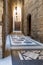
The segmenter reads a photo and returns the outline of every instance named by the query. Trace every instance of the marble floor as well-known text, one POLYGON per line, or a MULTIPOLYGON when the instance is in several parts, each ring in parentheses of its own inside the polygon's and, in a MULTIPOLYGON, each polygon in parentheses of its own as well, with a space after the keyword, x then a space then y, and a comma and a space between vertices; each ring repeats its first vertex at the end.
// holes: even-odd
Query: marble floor
POLYGON ((24 60, 34 60, 38 59, 39 60, 43 60, 43 50, 32 50, 28 51, 30 50, 26 51, 14 51, 13 49, 12 54, 15 58, 15 59, 24 60))
MULTIPOLYGON (((22 51, 16 51, 16 53, 13 49, 12 52, 12 54, 15 58, 16 60, 16 58, 22 60, 26 60, 39 59, 43 59, 43 50, 28 50, 24 51, 26 50, 22 51)), ((6 49, 10 50, 10 36, 8 35, 6 39, 6 49)), ((33 42, 33 40, 36 44, 36 41, 31 39, 29 36, 29 41, 33 42)), ((39 44, 41 43, 39 42, 38 42, 39 44)), ((14 34, 13 37, 14 39, 14 34)))
POLYGON ((16 46, 16 45, 21 46, 22 45, 27 46, 25 45, 30 46, 41 46, 39 47, 43 48, 43 44, 37 41, 36 41, 30 37, 29 36, 25 36, 21 35, 23 36, 18 35, 20 36, 14 35, 8 35, 6 38, 6 47, 5 45, 6 49, 10 49, 11 45, 16 46))

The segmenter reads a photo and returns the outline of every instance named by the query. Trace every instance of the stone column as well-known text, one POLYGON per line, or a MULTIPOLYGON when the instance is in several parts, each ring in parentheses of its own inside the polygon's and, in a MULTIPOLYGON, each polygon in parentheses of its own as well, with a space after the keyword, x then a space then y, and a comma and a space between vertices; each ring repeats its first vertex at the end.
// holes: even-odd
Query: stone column
POLYGON ((7 18, 8 6, 8 0, 4 0, 3 3, 4 8, 3 9, 3 13, 4 11, 3 16, 3 58, 5 54, 5 43, 7 32, 7 24, 6 20, 7 22, 7 18))
POLYGON ((24 34, 24 0, 22 0, 22 27, 21 25, 22 29, 22 33, 24 34))
POLYGON ((3 13, 4 11, 3 16, 3 55, 5 55, 5 48, 6 36, 11 33, 12 29, 12 16, 11 12, 12 14, 11 9, 11 3, 10 2, 12 1, 8 0, 4 0, 4 5, 3 3, 4 7, 3 13))

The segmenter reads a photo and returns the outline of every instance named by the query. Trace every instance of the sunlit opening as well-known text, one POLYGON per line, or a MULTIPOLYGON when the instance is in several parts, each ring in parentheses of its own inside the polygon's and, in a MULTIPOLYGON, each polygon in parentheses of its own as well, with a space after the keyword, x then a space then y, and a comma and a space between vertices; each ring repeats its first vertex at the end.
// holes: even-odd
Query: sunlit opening
POLYGON ((13 21, 21 22, 21 7, 19 6, 17 6, 17 10, 14 6, 13 15, 13 21))

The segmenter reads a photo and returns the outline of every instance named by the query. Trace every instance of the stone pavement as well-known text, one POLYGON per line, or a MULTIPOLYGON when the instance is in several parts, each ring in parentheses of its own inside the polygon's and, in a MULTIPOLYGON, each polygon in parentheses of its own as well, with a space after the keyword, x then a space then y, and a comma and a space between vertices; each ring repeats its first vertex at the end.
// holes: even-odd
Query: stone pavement
POLYGON ((24 60, 34 60, 38 59, 39 60, 43 60, 43 50, 30 50, 26 51, 12 51, 12 55, 17 59, 24 60))

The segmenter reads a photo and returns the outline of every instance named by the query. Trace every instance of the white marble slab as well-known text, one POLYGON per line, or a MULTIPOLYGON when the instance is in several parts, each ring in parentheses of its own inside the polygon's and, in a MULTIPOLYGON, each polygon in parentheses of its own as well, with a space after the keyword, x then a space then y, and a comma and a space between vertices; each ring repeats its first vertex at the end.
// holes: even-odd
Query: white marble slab
POLYGON ((32 52, 27 52, 22 55, 24 55, 28 57, 29 58, 34 59, 38 59, 36 58, 40 55, 39 54, 32 52))
POLYGON ((6 43, 5 48, 9 50, 11 45, 10 44, 10 38, 9 34, 6 38, 6 43))
POLYGON ((11 56, 9 56, 3 59, 0 59, 0 65, 12 65, 12 61, 11 56))

